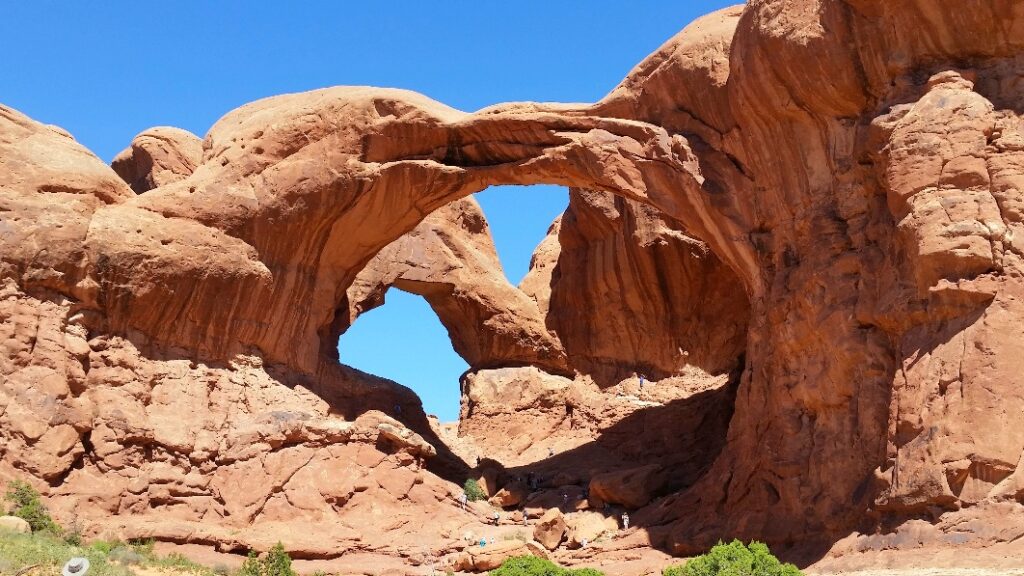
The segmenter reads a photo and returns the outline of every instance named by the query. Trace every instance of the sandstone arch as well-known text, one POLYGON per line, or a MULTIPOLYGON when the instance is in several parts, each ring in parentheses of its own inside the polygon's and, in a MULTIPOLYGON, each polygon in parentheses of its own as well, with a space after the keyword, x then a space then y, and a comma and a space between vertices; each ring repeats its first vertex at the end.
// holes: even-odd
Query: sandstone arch
POLYGON ((383 303, 385 292, 393 286, 425 298, 448 330, 454 349, 475 370, 508 366, 537 366, 549 372, 565 374, 569 369, 565 353, 557 337, 548 332, 536 303, 506 280, 489 232, 487 220, 475 200, 466 198, 443 207, 430 214, 412 231, 391 243, 378 253, 358 275, 346 294, 349 311, 348 319, 338 327, 341 333, 361 314, 383 303))
MULTIPOLYGON (((1024 407, 1017 382, 1021 349, 1012 328, 1024 314, 1020 304, 1021 91, 1019 54, 1024 50, 1024 15, 1018 2, 981 0, 954 12, 936 0, 894 4, 877 0, 760 0, 698 20, 643 63, 605 99, 591 106, 505 105, 467 115, 407 92, 363 88, 331 89, 258 101, 225 116, 205 137, 203 161, 190 176, 136 197, 113 173, 65 135, 3 109, 3 201, 5 235, 0 239, 6 292, 47 299, 53 325, 37 331, 61 359, 43 367, 31 354, 41 347, 10 337, 3 371, 23 390, 38 388, 42 372, 76 392, 89 387, 84 368, 98 351, 82 344, 95 334, 128 335, 175 359, 254 357, 289 374, 292 383, 326 376, 325 351, 350 284, 369 259, 440 206, 492 184, 546 182, 612 193, 653 205, 703 241, 741 280, 752 307, 745 368, 725 449, 710 472, 690 490, 638 515, 676 553, 690 550, 722 535, 790 542, 821 536, 829 541, 857 526, 922 514, 999 506, 1003 523, 1019 522, 1024 439, 1015 424, 1024 407), (37 153, 39 144, 69 160, 60 165, 37 153)), ((50 434, 38 426, 4 427, 19 452, 4 461, 53 482, 67 473, 89 424, 69 409, 50 434), (34 459, 36 441, 59 450, 59 463, 34 459)), ((368 383, 346 402, 381 389, 368 383)), ((163 438, 164 445, 196 447, 183 440, 163 438)), ((57 385, 56 402, 75 396, 57 385)), ((5 325, 29 322, 12 311, 5 325)), ((991 537, 980 531, 967 536, 983 544, 991 537)))

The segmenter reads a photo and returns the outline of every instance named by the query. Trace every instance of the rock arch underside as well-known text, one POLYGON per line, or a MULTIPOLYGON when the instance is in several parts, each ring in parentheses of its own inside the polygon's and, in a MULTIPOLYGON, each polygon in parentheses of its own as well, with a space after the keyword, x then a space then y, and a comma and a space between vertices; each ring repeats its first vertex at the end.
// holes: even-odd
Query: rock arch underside
POLYGON ((952 545, 978 550, 1015 542, 1024 534, 1024 337, 1024 259, 1024 11, 1021 1, 973 0, 956 9, 938 0, 753 0, 693 22, 635 68, 607 97, 593 104, 510 103, 467 114, 408 91, 346 86, 267 98, 231 111, 201 139, 173 127, 146 130, 108 167, 65 132, 0 106, 0 478, 28 478, 40 488, 58 517, 92 533, 212 546, 225 553, 267 548, 280 539, 297 558, 341 560, 354 572, 421 564, 429 555, 475 571, 486 562, 460 550, 465 528, 488 511, 460 512, 453 498, 462 479, 476 473, 512 515, 557 508, 581 518, 551 554, 566 564, 606 562, 629 574, 644 553, 688 555, 724 538, 762 539, 782 549, 812 548, 811 559, 873 550, 952 545), (424 296, 449 330, 455 350, 468 361, 458 431, 431 422, 410 389, 338 363, 337 338, 392 287, 424 296), (541 244, 520 287, 503 278, 483 214, 470 196, 491 185, 542 183, 569 186, 571 203, 541 244), (635 528, 579 550, 572 540, 605 520, 603 503, 630 510, 635 528), (585 486, 590 496, 566 511, 561 494, 585 486), (532 491, 516 481, 530 472, 544 477, 544 487, 532 491), (638 371, 656 382, 644 395, 635 388, 638 371))

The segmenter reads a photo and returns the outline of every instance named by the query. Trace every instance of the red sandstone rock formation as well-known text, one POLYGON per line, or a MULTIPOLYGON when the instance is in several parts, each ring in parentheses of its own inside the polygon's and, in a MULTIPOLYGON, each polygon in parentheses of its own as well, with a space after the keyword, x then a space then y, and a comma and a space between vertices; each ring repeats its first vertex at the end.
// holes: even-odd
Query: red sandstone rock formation
POLYGON ((139 134, 133 139, 131 145, 116 156, 111 165, 115 172, 137 193, 142 193, 157 187, 184 179, 190 175, 201 162, 203 153, 202 141, 192 133, 181 129, 170 127, 154 127, 139 134))
MULTIPOLYGON (((210 130, 194 170, 175 144, 157 154, 142 141, 117 163, 135 191, 64 132, 0 107, 0 476, 30 476, 65 516, 75 509, 92 530, 118 526, 124 535, 213 544, 228 549, 264 546, 296 520, 317 525, 288 544, 298 555, 327 556, 413 533, 429 517, 453 535, 467 520, 446 498, 449 485, 421 466, 439 447, 408 389, 338 366, 332 349, 363 298, 424 273, 427 295, 478 368, 526 362, 581 371, 580 380, 539 375, 538 420, 582 436, 627 416, 580 418, 615 406, 608 383, 637 365, 671 375, 692 363, 722 372, 743 361, 728 433, 707 463, 687 465, 683 490, 633 515, 652 543, 682 554, 727 537, 828 544, 858 528, 869 533, 926 514, 937 518, 927 538, 940 541, 954 531, 963 546, 1013 540, 1024 534, 1021 361, 1022 237, 1024 12, 1017 2, 983 0, 956 11, 937 0, 759 0, 700 19, 651 55, 602 101, 588 106, 509 104, 467 115, 406 91, 338 87, 260 100, 229 113, 210 130), (435 265, 392 268, 402 258, 384 257, 359 277, 387 246, 417 245, 416 229, 429 214, 492 184, 541 182, 574 187, 574 205, 539 251, 521 299, 510 286, 479 287, 480 276, 438 275, 435 265), (561 289, 610 304, 608 317, 582 320, 565 309, 561 289), (640 310, 643 324, 678 337, 652 346, 620 315, 640 310), (503 319, 474 341, 462 321, 464 316, 503 319), (382 505, 399 519, 361 532, 369 510, 382 505), (345 470, 345 482, 323 482, 328 471, 345 470), (608 351, 617 330, 630 345, 608 351), (519 309, 532 311, 518 324, 507 319, 519 309), (601 397, 589 413, 576 401, 601 397), (632 295, 665 309, 636 307, 632 295), (626 261, 642 273, 622 275, 626 261)), ((493 413, 504 434, 487 439, 481 417, 528 368, 517 368, 509 378, 481 370, 467 379, 464 432, 512 454, 528 454, 497 443, 517 424, 509 413, 493 413)), ((588 512, 570 532, 591 534, 601 515, 588 512)), ((578 471, 570 445, 548 462, 578 471)), ((374 548, 380 554, 407 558, 411 552, 398 545, 374 548)), ((453 253, 452 261, 482 272, 465 253, 453 253)), ((546 428, 522 428, 534 440, 546 428)))
POLYGON ((484 215, 475 201, 469 197, 452 203, 432 213, 417 228, 382 249, 359 274, 347 292, 351 323, 361 314, 384 303, 385 293, 392 286, 425 297, 448 330, 455 350, 475 369, 514 365, 534 365, 551 372, 564 373, 568 371, 566 358, 558 339, 547 330, 535 302, 509 283, 504 276, 484 215))
POLYGON ((707 245, 685 234, 680 225, 669 220, 650 206, 602 192, 572 190, 568 209, 536 253, 531 270, 522 287, 540 303, 548 328, 560 338, 574 370, 591 376, 604 387, 638 373, 656 380, 677 375, 694 366, 712 374, 727 373, 739 366, 745 346, 749 309, 744 288, 733 272, 711 253, 707 245))

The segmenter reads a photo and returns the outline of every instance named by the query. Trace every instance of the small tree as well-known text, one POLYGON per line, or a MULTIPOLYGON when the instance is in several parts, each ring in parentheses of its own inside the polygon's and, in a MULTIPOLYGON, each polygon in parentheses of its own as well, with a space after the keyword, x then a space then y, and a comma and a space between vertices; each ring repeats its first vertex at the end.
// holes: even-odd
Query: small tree
POLYGON ((250 551, 238 572, 238 576, 261 576, 262 572, 262 564, 255 551, 250 551))
POLYGON ((34 532, 46 532, 57 535, 61 534, 61 528, 52 518, 42 501, 39 492, 27 482, 15 480, 8 483, 8 490, 4 497, 11 505, 8 514, 22 518, 28 523, 34 532))
POLYGON ((773 555, 765 544, 758 542, 752 542, 747 547, 738 539, 729 544, 719 542, 708 553, 689 560, 686 564, 669 567, 663 571, 663 576, 801 576, 803 575, 793 564, 782 563, 773 555))
POLYGON ((251 551, 238 572, 238 576, 297 576, 291 565, 291 558, 284 549, 282 543, 278 542, 266 555, 263 559, 259 558, 256 553, 251 551))
POLYGON ((477 501, 486 499, 486 495, 483 490, 475 479, 470 478, 465 481, 464 486, 464 491, 469 501, 477 501))

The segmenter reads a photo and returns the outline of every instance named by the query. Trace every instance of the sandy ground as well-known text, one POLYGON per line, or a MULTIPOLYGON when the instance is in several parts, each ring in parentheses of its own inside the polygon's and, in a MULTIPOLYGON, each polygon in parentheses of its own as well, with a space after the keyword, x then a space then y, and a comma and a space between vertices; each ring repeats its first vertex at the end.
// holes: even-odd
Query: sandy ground
POLYGON ((1024 541, 1019 541, 997 544, 986 548, 960 547, 954 546, 908 550, 883 550, 828 556, 803 571, 809 576, 1024 576, 1024 541))

